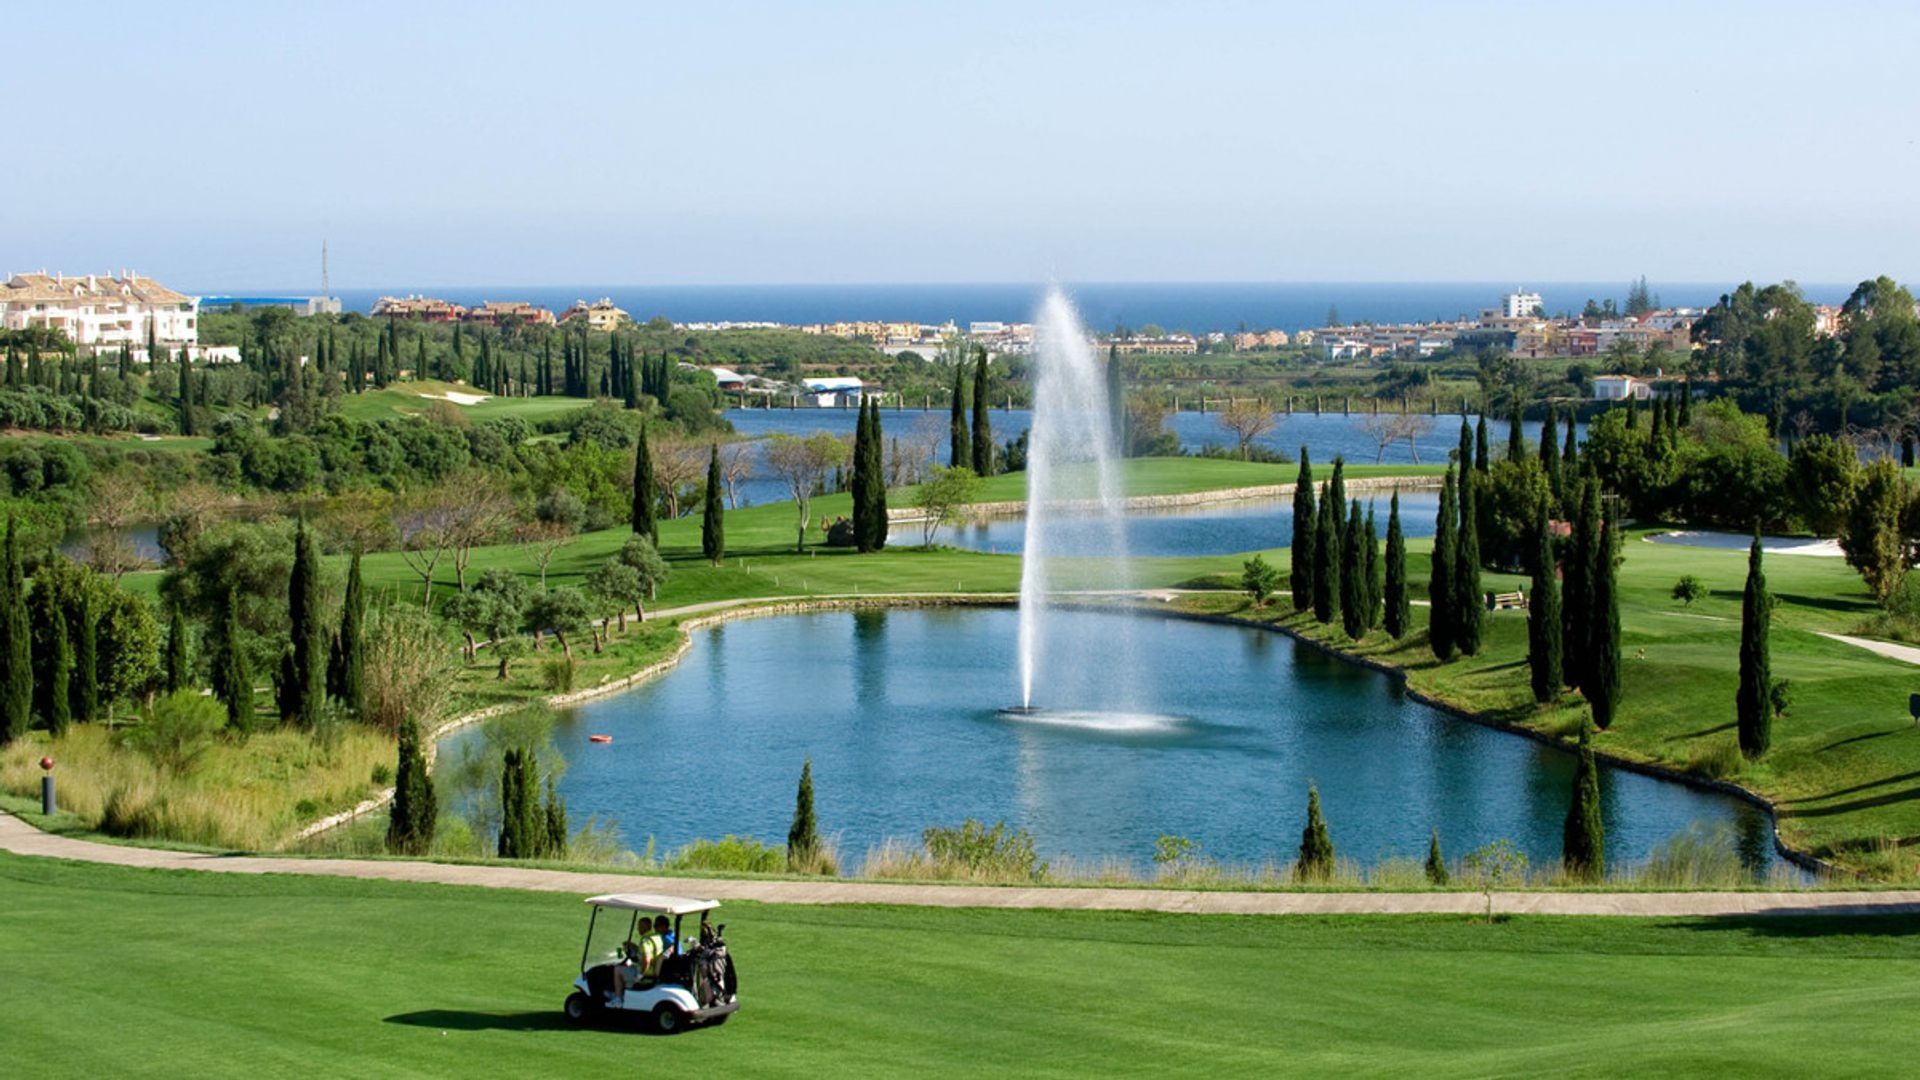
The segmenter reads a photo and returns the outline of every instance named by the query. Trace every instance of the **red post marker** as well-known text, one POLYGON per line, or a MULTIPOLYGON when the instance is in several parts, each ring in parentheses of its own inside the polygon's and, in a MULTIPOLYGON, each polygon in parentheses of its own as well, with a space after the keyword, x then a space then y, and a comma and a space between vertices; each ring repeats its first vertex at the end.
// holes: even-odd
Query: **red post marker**
POLYGON ((51 771, 55 764, 54 760, 49 756, 43 756, 39 762, 40 767, 46 771, 51 771))

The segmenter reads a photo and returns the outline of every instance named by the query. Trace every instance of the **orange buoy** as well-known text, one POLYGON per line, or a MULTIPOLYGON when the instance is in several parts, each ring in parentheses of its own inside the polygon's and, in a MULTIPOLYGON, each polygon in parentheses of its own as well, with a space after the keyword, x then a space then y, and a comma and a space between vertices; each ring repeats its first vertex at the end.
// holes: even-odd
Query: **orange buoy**
POLYGON ((612 736, 601 734, 594 734, 589 736, 590 741, 596 743, 607 744, 612 742, 612 736))

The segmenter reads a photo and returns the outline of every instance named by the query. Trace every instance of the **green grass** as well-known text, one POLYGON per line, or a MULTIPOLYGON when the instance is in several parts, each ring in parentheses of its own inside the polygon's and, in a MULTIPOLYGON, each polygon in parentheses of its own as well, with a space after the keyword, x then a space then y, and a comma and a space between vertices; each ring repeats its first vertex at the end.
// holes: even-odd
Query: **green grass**
POLYGON ((727 1026, 661 1039, 634 1025, 571 1030, 557 1013, 578 959, 586 912, 576 896, 347 880, 148 871, 0 857, 0 1010, 31 1021, 12 1058, 38 1076, 82 1076, 137 1069, 171 1075, 743 1075, 1219 1075, 1364 1073, 1426 1076, 1707 1074, 1898 1075, 1920 1050, 1920 1032, 1899 1020, 1920 1003, 1920 942, 1911 919, 1678 920, 1517 917, 1489 925, 1468 917, 1244 917, 729 904, 722 910, 742 975, 742 1009, 727 1026))
MULTIPOLYGON (((424 380, 395 384, 387 389, 341 396, 339 411, 350 418, 366 421, 403 418, 419 415, 436 402, 446 404, 442 396, 450 391, 465 394, 480 393, 469 385, 424 380)), ((534 421, 587 407, 591 403, 575 397, 549 396, 528 398, 495 397, 470 405, 455 405, 461 413, 475 420, 512 416, 534 421)))

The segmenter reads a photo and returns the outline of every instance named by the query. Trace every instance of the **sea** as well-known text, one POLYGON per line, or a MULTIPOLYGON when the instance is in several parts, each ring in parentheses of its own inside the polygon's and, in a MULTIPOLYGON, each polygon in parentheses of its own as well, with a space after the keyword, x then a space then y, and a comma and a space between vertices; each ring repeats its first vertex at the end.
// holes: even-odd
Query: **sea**
MULTIPOLYGON (((1294 331, 1328 325, 1330 316, 1344 322, 1401 323, 1473 317, 1515 290, 1540 293, 1548 313, 1578 312, 1589 298, 1624 305, 1629 281, 1602 282, 1063 283, 1089 328, 1103 332, 1121 325, 1135 330, 1151 325, 1198 334, 1244 328, 1294 331)), ((579 300, 610 299, 640 322, 659 315, 678 323, 741 321, 796 325, 855 320, 915 321, 927 324, 1030 321, 1046 283, 959 284, 621 285, 438 287, 398 284, 380 288, 336 289, 345 309, 367 313, 381 296, 430 295, 471 306, 486 300, 522 300, 560 312, 579 300)), ((1731 290, 1733 282, 1649 283, 1665 306, 1706 307, 1731 290)), ((1844 284, 1802 285, 1809 301, 1839 304, 1852 289, 1844 284)), ((303 290, 208 290, 223 296, 303 295, 303 290)))

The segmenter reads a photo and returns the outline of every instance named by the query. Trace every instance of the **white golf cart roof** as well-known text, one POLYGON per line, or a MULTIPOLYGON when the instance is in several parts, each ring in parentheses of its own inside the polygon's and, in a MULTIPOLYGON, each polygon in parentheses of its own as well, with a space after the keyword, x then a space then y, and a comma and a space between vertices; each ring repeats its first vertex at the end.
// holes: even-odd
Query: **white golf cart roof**
POLYGON ((593 906, 675 916, 695 913, 714 909, 719 906, 718 900, 703 900, 657 894, 631 893, 601 895, 587 898, 585 902, 593 906))

